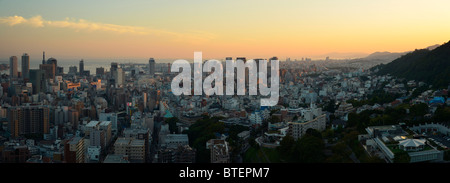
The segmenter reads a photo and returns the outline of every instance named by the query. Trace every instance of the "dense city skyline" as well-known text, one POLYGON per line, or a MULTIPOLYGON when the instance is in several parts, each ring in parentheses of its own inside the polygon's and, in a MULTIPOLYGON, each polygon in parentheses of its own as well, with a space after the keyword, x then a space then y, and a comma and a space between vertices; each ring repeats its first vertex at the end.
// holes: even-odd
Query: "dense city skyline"
POLYGON ((266 57, 277 56, 281 58, 290 57, 294 58, 309 57, 316 58, 335 57, 361 57, 377 51, 403 52, 442 43, 447 40, 446 33, 450 32, 450 26, 442 23, 450 14, 445 8, 449 6, 449 1, 380 1, 374 2, 347 0, 338 2, 334 1, 229 1, 225 2, 191 1, 172 3, 161 1, 134 1, 125 3, 120 1, 83 1, 69 2, 47 1, 0 1, 0 58, 8 58, 12 55, 30 54, 32 60, 44 51, 52 53, 55 58, 174 58, 192 58, 193 51, 202 51, 205 58, 223 58, 227 56, 266 57))
MULTIPOLYGON (((296 181, 303 166, 318 175, 324 172, 330 177, 353 174, 350 169, 333 167, 329 170, 313 168, 310 163, 422 163, 450 163, 450 157, 450 27, 447 23, 450 2, 438 0, 422 2, 415 0, 381 0, 376 2, 351 0, 333 0, 308 1, 281 0, 210 1, 204 0, 180 1, 135 0, 131 1, 101 0, 93 2, 82 0, 74 2, 45 0, 39 1, 18 1, 0 0, 0 164, 7 163, 112 163, 153 164, 157 171, 137 167, 146 172, 153 172, 148 180, 172 178, 190 181, 196 179, 217 180, 233 178, 256 178, 260 181, 278 181, 277 173, 296 181), (278 163, 308 163, 289 168, 278 163), (231 164, 214 168, 203 163, 231 164), (345 170, 345 174, 331 175, 339 169, 345 170)), ((130 174, 114 168, 120 177, 148 175, 134 172, 130 174)), ((382 171, 384 177, 391 177, 384 168, 376 168, 375 173, 382 171)), ((69 175, 66 168, 55 168, 66 171, 60 175, 69 175)), ((52 176, 60 173, 49 170, 52 176)), ((356 167, 367 172, 372 170, 356 167)))

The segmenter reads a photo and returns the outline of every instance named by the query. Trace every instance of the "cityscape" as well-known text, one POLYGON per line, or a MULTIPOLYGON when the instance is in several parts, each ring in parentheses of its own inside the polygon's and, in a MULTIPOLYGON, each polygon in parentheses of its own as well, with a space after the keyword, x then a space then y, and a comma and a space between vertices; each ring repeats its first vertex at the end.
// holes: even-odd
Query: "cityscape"
MULTIPOLYGON (((199 31, 181 33, 169 30, 134 26, 135 22, 130 22, 130 26, 91 22, 83 19, 50 20, 49 16, 2 14, 0 16, 0 42, 2 50, 0 54, 0 163, 214 163, 439 163, 450 162, 450 46, 448 35, 421 38, 401 37, 409 41, 402 45, 375 47, 360 50, 376 43, 366 40, 367 44, 351 41, 351 49, 334 53, 325 45, 324 52, 298 53, 284 47, 258 47, 250 51, 243 47, 230 48, 213 45, 209 40, 227 40, 226 36, 199 31), (268 61, 267 70, 275 68, 270 61, 277 61, 279 80, 278 86, 279 96, 275 106, 261 104, 261 99, 269 96, 251 93, 251 87, 254 83, 261 88, 261 80, 250 82, 252 73, 247 64, 242 71, 243 76, 238 74, 231 78, 232 83, 214 81, 213 88, 222 85, 224 90, 230 86, 237 91, 236 83, 242 79, 245 89, 243 95, 236 92, 232 95, 208 95, 204 92, 196 93, 195 86, 185 94, 174 94, 173 83, 180 71, 173 65, 176 60, 194 57, 194 51, 203 51, 207 59, 200 60, 204 63, 211 59, 219 60, 221 69, 234 62, 255 63, 260 72, 262 61, 268 61), (107 40, 117 41, 130 40, 137 41, 124 46, 109 42, 99 44, 86 42, 80 37, 63 40, 60 47, 51 37, 37 38, 35 43, 23 47, 22 40, 13 46, 8 46, 14 42, 7 35, 22 35, 23 28, 28 36, 36 34, 71 37, 82 33, 87 39, 95 41, 112 34, 107 40), (147 39, 148 33, 159 38, 150 38, 163 48, 151 46, 148 51, 135 52, 142 39, 147 39), (94 53, 104 54, 108 43, 112 45, 110 57, 95 58, 94 53), (178 44, 168 51, 169 46, 158 39, 173 43, 186 43, 185 48, 178 44), (81 41, 87 48, 77 47, 81 41)), ((201 81, 219 71, 217 66, 213 71, 200 71, 201 81)), ((259 46, 259 32, 253 37, 246 33, 249 42, 259 46)), ((267 82, 276 75, 268 71, 267 82)), ((291 42, 280 35, 280 39, 292 46, 291 42)), ((188 74, 195 77, 197 71, 191 70, 188 74)), ((195 64, 190 58, 188 62, 193 69, 195 64)), ((269 35, 270 30, 260 34, 269 35)), ((183 83, 174 83, 183 88, 183 83)), ((276 85, 272 80, 268 85, 276 85)), ((240 33, 228 33, 233 36, 240 33)))

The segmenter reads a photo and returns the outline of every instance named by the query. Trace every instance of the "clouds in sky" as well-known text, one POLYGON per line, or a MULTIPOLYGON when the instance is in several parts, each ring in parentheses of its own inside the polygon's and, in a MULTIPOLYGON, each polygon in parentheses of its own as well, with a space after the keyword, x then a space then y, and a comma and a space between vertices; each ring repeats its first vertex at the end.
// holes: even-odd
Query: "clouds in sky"
POLYGON ((34 27, 38 28, 40 27, 63 28, 69 29, 73 30, 77 32, 81 31, 94 32, 109 32, 123 34, 145 35, 149 35, 165 37, 177 42, 182 41, 194 43, 207 41, 213 39, 216 35, 200 31, 183 32, 183 33, 150 28, 146 27, 134 26, 128 26, 122 25, 93 22, 86 20, 82 19, 66 18, 64 20, 60 20, 54 21, 44 19, 41 15, 34 16, 30 18, 24 18, 24 17, 15 15, 15 16, 0 17, 0 24, 5 24, 11 26, 16 26, 21 25, 34 27))
POLYGON ((170 32, 166 32, 159 30, 155 30, 147 28, 135 26, 126 26, 120 25, 91 22, 87 20, 81 19, 73 19, 67 18, 64 20, 56 21, 52 21, 43 19, 41 15, 34 16, 28 19, 21 16, 14 15, 16 16, 0 17, 0 23, 10 25, 8 26, 25 25, 35 27, 46 27, 67 28, 72 29, 78 31, 101 31, 121 33, 128 33, 145 35, 150 34, 160 34, 162 33, 171 34, 170 32))

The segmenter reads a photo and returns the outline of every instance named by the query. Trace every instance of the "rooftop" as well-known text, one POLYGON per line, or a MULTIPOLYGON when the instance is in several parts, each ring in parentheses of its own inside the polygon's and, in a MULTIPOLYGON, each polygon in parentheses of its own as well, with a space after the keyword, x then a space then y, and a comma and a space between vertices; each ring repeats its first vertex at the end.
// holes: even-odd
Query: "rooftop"
POLYGON ((132 140, 130 145, 133 146, 144 146, 145 144, 145 140, 142 140, 134 139, 132 140))
POLYGON ((92 128, 97 126, 100 122, 98 121, 91 121, 85 126, 88 127, 92 128))
POLYGON ((71 139, 70 140, 68 143, 72 145, 75 144, 77 144, 81 139, 82 141, 83 137, 74 137, 71 139))
POLYGON ((425 145, 426 140, 424 139, 405 139, 407 140, 403 140, 399 142, 399 145, 406 147, 417 147, 425 145))
POLYGON ((105 163, 131 163, 127 160, 127 156, 126 155, 112 154, 108 154, 104 161, 102 162, 105 163))
POLYGON ((126 145, 130 144, 131 140, 130 138, 118 138, 114 144, 115 146, 120 145, 126 145))
POLYGON ((101 121, 100 124, 100 126, 106 126, 111 124, 111 121, 101 121))

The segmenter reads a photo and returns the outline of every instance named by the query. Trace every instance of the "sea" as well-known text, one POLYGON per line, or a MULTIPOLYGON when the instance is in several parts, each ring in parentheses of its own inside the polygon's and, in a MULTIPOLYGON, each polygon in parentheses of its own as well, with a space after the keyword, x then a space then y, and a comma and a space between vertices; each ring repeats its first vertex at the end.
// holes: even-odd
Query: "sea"
MULTIPOLYGON (((102 59, 96 58, 94 59, 83 59, 84 65, 84 70, 89 70, 91 74, 95 74, 96 68, 103 67, 105 71, 109 71, 111 67, 111 63, 116 62, 119 66, 122 64, 148 64, 149 58, 144 59, 134 58, 126 59, 128 58, 114 59, 102 59)), ((79 64, 81 59, 57 59, 57 63, 58 67, 64 67, 64 73, 68 73, 71 66, 76 66, 79 72, 79 64)), ((163 64, 171 63, 178 59, 159 59, 155 58, 155 62, 157 66, 163 64)), ((36 60, 30 59, 30 69, 39 69, 39 65, 42 64, 42 60, 36 60)), ((1 59, 0 64, 9 64, 9 59, 1 59)), ((18 71, 21 72, 21 58, 18 58, 18 71)), ((9 74, 9 69, 7 70, 0 71, 1 74, 9 74)))

